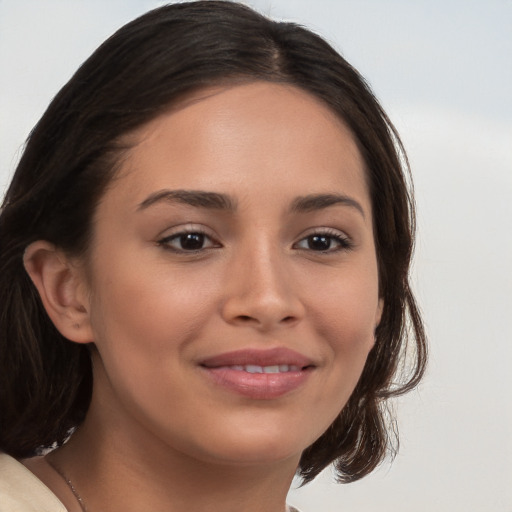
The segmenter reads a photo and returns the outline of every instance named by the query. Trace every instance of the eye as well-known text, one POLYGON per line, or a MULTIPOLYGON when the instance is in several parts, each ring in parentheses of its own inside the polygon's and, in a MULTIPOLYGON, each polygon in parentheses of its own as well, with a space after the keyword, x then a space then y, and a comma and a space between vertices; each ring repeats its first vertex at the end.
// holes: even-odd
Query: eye
POLYGON ((212 238, 203 232, 194 230, 196 231, 185 231, 173 234, 158 241, 158 244, 167 249, 183 253, 192 253, 215 247, 220 247, 219 244, 212 240, 212 238))
POLYGON ((335 252, 341 250, 347 250, 352 248, 352 243, 349 238, 338 232, 333 233, 329 232, 320 232, 318 233, 313 233, 297 242, 294 247, 299 249, 317 252, 335 252))

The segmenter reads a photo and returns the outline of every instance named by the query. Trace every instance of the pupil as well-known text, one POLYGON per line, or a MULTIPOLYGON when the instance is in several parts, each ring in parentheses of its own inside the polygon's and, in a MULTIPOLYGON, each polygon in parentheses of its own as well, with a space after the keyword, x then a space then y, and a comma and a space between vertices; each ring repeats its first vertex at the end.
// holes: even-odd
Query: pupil
POLYGON ((322 251, 328 250, 330 247, 330 238, 326 236, 314 235, 308 238, 308 245, 309 249, 313 250, 322 251))
POLYGON ((180 240, 182 248, 188 250, 197 250, 202 248, 204 243, 204 235, 199 233, 189 233, 181 236, 180 240))

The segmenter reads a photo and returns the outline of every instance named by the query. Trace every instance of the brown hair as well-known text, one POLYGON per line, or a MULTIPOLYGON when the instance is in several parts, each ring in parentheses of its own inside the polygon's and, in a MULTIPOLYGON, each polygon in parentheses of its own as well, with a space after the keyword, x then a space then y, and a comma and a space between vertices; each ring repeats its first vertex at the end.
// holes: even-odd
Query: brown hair
POLYGON ((295 24, 271 21, 239 3, 212 0, 169 5, 149 12, 120 29, 93 54, 59 92, 31 134, 4 201, 0 215, 0 449, 16 457, 28 457, 55 443, 61 444, 72 429, 83 421, 91 399, 92 373, 87 347, 66 340, 51 323, 22 264, 23 251, 32 241, 45 239, 73 255, 85 252, 91 235, 91 221, 95 207, 106 185, 112 180, 123 148, 119 142, 125 134, 147 122, 191 91, 218 83, 261 80, 294 84, 325 102, 352 130, 365 162, 373 209, 381 297, 385 300, 382 320, 376 331, 376 341, 354 393, 329 429, 303 453, 298 471, 307 482, 334 461, 340 482, 358 480, 375 468, 392 445, 393 422, 386 421, 386 400, 412 389, 419 381, 426 364, 426 341, 421 319, 409 286, 408 275, 413 244, 414 208, 407 184, 408 164, 399 138, 387 116, 358 72, 320 37, 295 24), (409 346, 408 366, 402 365, 409 346))

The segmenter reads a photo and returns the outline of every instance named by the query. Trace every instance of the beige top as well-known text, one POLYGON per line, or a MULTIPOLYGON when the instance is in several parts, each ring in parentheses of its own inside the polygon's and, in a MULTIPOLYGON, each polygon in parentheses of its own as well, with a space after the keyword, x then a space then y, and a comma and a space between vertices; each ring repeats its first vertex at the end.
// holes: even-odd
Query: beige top
MULTIPOLYGON (((0 512, 67 512, 66 508, 47 486, 42 483, 35 475, 19 462, 15 459, 4 453, 0 453, 0 512)), ((288 512, 299 512, 295 507, 288 506, 288 512)))
POLYGON ((18 461, 4 453, 0 453, 0 512, 66 512, 66 509, 59 499, 30 471, 18 461))

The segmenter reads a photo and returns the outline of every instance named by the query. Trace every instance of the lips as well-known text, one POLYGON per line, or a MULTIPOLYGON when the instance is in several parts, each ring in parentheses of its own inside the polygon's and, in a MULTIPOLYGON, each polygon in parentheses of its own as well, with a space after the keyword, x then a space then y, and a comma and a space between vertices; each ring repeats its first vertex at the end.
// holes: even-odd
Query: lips
POLYGON ((200 367, 213 382, 227 391, 241 395, 252 399, 267 400, 278 398, 291 392, 303 385, 308 378, 315 366, 310 359, 292 350, 285 348, 276 348, 267 350, 242 350, 220 354, 201 361, 200 367))
POLYGON ((278 347, 266 350, 250 349, 234 351, 213 356, 201 361, 201 365, 205 367, 212 368, 223 366, 240 366, 253 365, 262 367, 286 365, 301 368, 314 365, 312 360, 295 351, 285 348, 278 347))

